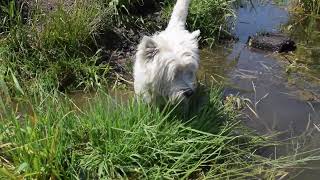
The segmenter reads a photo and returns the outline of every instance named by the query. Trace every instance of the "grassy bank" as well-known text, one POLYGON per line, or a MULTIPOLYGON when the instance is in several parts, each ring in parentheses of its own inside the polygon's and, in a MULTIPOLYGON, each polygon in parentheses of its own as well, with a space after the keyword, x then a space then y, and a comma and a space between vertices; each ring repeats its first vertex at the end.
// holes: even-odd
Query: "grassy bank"
MULTIPOLYGON (((22 87, 26 88, 31 93, 35 93, 40 89, 47 91, 54 89, 64 90, 83 89, 91 89, 103 85, 107 85, 116 80, 123 79, 130 80, 131 62, 137 44, 142 36, 165 28, 167 19, 161 19, 163 14, 169 14, 175 1, 162 1, 158 0, 142 2, 138 1, 93 0, 65 1, 54 0, 50 1, 29 1, 25 3, 17 3, 22 1, 11 0, 1 3, 1 10, 0 39, 0 72, 7 82, 11 72, 17 77, 22 87)), ((206 1, 193 1, 188 22, 190 29, 201 29, 203 39, 211 43, 228 31, 224 23, 232 14, 231 8, 228 4, 229 0, 210 0, 206 1)), ((116 81, 124 83, 126 81, 116 81)))
MULTIPOLYGON (((210 89, 209 102, 194 114, 182 119, 177 113, 173 113, 169 110, 163 111, 150 107, 133 99, 122 103, 101 92, 91 99, 86 105, 78 106, 72 100, 62 96, 58 93, 44 94, 40 97, 28 98, 15 103, 13 110, 8 106, 2 106, 0 129, 0 178, 57 179, 75 179, 120 178, 139 179, 143 178, 158 179, 195 179, 199 178, 220 179, 238 178, 242 179, 251 178, 274 179, 287 175, 286 168, 291 168, 316 157, 294 155, 289 157, 266 158, 260 155, 264 148, 272 146, 267 137, 255 135, 244 130, 235 119, 235 114, 222 104, 221 94, 218 89, 210 89)), ((1 99, 3 103, 7 99, 1 99)))

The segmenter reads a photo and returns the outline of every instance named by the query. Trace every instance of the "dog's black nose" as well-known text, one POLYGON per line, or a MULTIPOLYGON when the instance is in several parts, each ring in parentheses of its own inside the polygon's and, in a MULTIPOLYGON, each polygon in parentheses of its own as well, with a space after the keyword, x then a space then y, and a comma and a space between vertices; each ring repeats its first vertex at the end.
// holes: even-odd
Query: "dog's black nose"
POLYGON ((189 90, 184 91, 184 93, 183 93, 185 97, 189 97, 193 95, 194 91, 193 93, 193 90, 189 89, 189 90))

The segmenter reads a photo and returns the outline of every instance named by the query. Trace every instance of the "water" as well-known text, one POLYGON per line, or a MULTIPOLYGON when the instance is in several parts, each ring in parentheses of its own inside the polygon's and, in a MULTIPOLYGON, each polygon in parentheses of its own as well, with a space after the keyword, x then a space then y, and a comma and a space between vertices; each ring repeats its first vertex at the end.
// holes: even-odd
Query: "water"
MULTIPOLYGON (((287 10, 288 3, 284 1, 279 5, 270 1, 252 0, 252 4, 248 3, 240 4, 237 13, 237 21, 234 32, 239 39, 239 41, 226 47, 209 50, 203 50, 201 56, 201 72, 209 76, 216 81, 224 80, 227 85, 225 95, 236 94, 245 98, 249 98, 253 103, 260 101, 253 109, 255 113, 249 110, 246 111, 247 116, 244 121, 250 127, 263 134, 277 132, 286 132, 281 138, 285 139, 305 133, 315 125, 320 124, 320 103, 319 99, 320 89, 319 83, 314 81, 310 81, 302 75, 297 73, 286 74, 287 62, 277 57, 278 55, 262 51, 250 49, 246 46, 248 36, 253 35, 258 32, 278 32, 281 26, 291 22, 290 16, 287 10)), ((312 62, 310 67, 318 67, 320 60, 320 44, 315 43, 311 43, 310 55, 306 57, 304 48, 298 48, 297 57, 304 59, 308 58, 308 62, 312 62)), ((319 170, 308 170, 298 176, 297 179, 319 179, 320 175, 319 170)), ((305 41, 305 35, 298 32, 293 35, 294 39, 300 43, 305 41)), ((319 138, 313 140, 312 147, 319 147, 319 138)), ((312 167, 320 167, 320 162, 314 162, 308 165, 312 167)), ((320 77, 320 71, 315 71, 312 77, 320 77)), ((300 26, 305 29, 305 25, 300 26)), ((301 32, 307 32, 302 30, 301 32)))

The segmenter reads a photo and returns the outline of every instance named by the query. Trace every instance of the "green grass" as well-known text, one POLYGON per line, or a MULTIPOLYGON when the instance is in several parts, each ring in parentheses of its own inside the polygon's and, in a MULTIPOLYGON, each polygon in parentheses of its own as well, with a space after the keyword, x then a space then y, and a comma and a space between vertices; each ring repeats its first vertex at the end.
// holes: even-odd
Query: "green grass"
POLYGON ((292 15, 289 21, 284 29, 296 42, 297 46, 297 50, 290 55, 286 55, 285 61, 289 60, 290 64, 287 68, 288 73, 295 72, 302 73, 305 78, 309 81, 319 82, 319 76, 320 70, 319 59, 320 55, 319 51, 320 43, 320 25, 319 27, 320 21, 319 6, 320 1, 317 0, 313 1, 307 1, 301 0, 296 2, 292 8, 292 15))
POLYGON ((221 90, 213 88, 209 93, 209 101, 195 113, 183 118, 169 109, 161 111, 156 108, 148 106, 136 100, 120 101, 120 98, 114 99, 101 91, 84 105, 78 104, 70 99, 55 92, 48 94, 42 94, 32 98, 23 98, 14 102, 2 97, 0 132, 0 178, 55 179, 117 179, 122 178, 139 179, 143 178, 156 179, 184 179, 195 178, 218 179, 249 178, 276 179, 286 174, 286 169, 294 167, 308 160, 316 159, 316 156, 295 156, 272 158, 266 158, 258 154, 259 150, 274 146, 267 137, 259 136, 242 129, 234 113, 222 103, 221 90))
POLYGON ((95 38, 100 29, 108 23, 108 19, 102 21, 108 12, 96 1, 88 0, 76 1, 72 7, 57 6, 55 10, 51 12, 44 12, 40 9, 34 8, 27 23, 22 23, 20 19, 15 23, 7 23, 7 29, 0 40, 0 59, 2 69, 12 69, 23 87, 29 87, 27 91, 33 92, 38 92, 38 84, 43 89, 48 90, 60 87, 64 88, 73 87, 89 87, 98 85, 103 77, 97 74, 102 75, 109 70, 108 66, 96 66, 96 62, 100 57, 99 49, 95 38))
POLYGON ((300 7, 306 12, 316 14, 320 14, 320 0, 300 0, 297 2, 300 7))
MULTIPOLYGON (((161 110, 147 105, 133 98, 123 101, 111 97, 103 92, 98 92, 88 103, 80 104, 56 91, 57 87, 70 88, 84 88, 99 87, 102 82, 110 80, 111 67, 107 65, 97 65, 97 61, 101 61, 103 48, 99 43, 100 33, 107 29, 121 25, 130 25, 139 15, 131 16, 128 3, 137 1, 125 1, 108 0, 104 1, 80 0, 71 7, 60 6, 54 11, 48 13, 36 8, 30 13, 31 18, 24 22, 16 5, 12 3, 1 8, 3 19, 1 26, 0 51, 0 179, 118 179, 122 178, 139 179, 194 179, 198 178, 217 179, 246 179, 251 178, 274 179, 286 176, 287 172, 301 164, 319 158, 311 152, 301 153, 280 157, 267 158, 261 155, 260 151, 272 147, 278 147, 269 137, 256 135, 241 126, 236 114, 228 104, 223 104, 221 90, 213 88, 208 91, 208 101, 197 108, 192 107, 187 113, 179 108, 174 109, 168 108, 161 110)), ((187 26, 192 30, 200 28, 204 38, 208 44, 216 42, 217 37, 227 32, 226 21, 233 13, 227 0, 213 0, 203 1, 193 0, 187 26)), ((146 17, 142 17, 139 22, 146 29, 155 25, 151 22, 145 22, 146 17)), ((168 13, 173 4, 166 2, 163 14, 168 13)))

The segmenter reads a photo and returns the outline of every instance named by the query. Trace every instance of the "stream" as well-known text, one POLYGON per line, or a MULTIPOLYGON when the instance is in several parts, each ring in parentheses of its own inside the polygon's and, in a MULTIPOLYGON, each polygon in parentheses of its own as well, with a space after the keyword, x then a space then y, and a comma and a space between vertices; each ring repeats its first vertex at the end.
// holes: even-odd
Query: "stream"
POLYGON ((247 47, 246 42, 249 35, 253 35, 261 31, 270 32, 278 32, 281 25, 285 24, 290 18, 285 6, 278 6, 270 2, 266 2, 262 3, 258 1, 253 1, 255 7, 244 6, 237 11, 238 18, 235 29, 235 33, 239 40, 235 43, 223 48, 217 48, 212 50, 206 49, 202 51, 201 58, 202 72, 210 76, 217 81, 225 76, 228 84, 226 90, 226 95, 231 94, 236 94, 250 99, 254 103, 260 100, 256 110, 260 118, 253 118, 248 125, 261 132, 265 132, 274 130, 279 131, 293 130, 294 134, 299 134, 304 131, 309 120, 309 118, 313 121, 319 120, 320 103, 312 95, 316 96, 320 92, 319 86, 306 81, 302 82, 294 81, 294 78, 301 79, 300 75, 288 75, 285 68, 287 64, 275 57, 275 53, 267 52, 247 47))
MULTIPOLYGON (((201 73, 205 74, 215 81, 222 81, 226 82, 225 95, 237 95, 241 97, 250 99, 253 104, 258 103, 252 106, 252 110, 246 110, 246 118, 244 118, 245 123, 251 128, 262 134, 271 134, 274 132, 284 132, 280 138, 284 139, 300 135, 320 124, 320 102, 318 98, 320 93, 319 84, 312 81, 305 80, 302 76, 296 73, 290 74, 286 73, 286 67, 288 63, 278 58, 276 54, 259 50, 251 49, 246 45, 248 37, 254 35, 259 32, 279 32, 282 26, 290 22, 290 15, 288 11, 289 2, 275 3, 271 1, 252 0, 252 4, 247 1, 242 1, 237 9, 237 20, 234 31, 239 40, 225 47, 203 50, 201 54, 201 73)), ((315 169, 320 167, 320 162, 315 162, 308 164, 312 169, 303 172, 295 179, 319 179, 320 175, 320 170, 315 169)), ((315 147, 319 147, 319 138, 315 137, 309 146, 315 147)), ((305 35, 296 33, 293 38, 297 41, 304 40, 305 35)), ((313 53, 317 55, 311 57, 312 62, 319 62, 320 57, 319 53, 313 53)), ((313 75, 320 78, 320 70, 313 75)))

